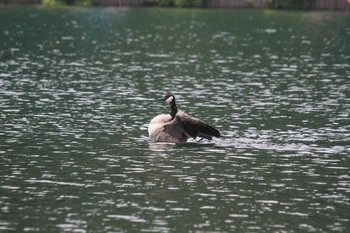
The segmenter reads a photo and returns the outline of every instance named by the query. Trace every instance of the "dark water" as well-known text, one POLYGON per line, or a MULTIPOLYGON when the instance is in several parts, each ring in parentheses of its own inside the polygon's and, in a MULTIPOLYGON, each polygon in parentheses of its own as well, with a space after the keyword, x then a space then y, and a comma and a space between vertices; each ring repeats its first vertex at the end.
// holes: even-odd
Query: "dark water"
POLYGON ((350 230, 350 120, 350 15, 346 12, 312 12, 148 9, 7 7, 1 6, 0 14, 0 232, 7 232, 288 232, 346 232, 350 230), (151 143, 147 134, 147 124, 154 115, 169 112, 168 107, 156 100, 167 92, 174 93, 182 110, 201 118, 219 129, 225 137, 211 142, 192 142, 182 145, 151 143))

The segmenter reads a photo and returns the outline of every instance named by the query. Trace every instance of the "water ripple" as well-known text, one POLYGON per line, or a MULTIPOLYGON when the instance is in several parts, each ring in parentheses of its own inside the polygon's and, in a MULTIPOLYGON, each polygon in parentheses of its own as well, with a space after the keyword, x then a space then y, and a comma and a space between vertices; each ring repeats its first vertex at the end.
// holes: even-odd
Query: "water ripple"
POLYGON ((14 8, 4 7, 0 16, 4 33, 0 45, 0 159, 0 206, 1 212, 0 231, 70 231, 84 232, 88 228, 94 232, 122 231, 184 232, 191 231, 246 232, 301 231, 346 232, 349 220, 348 214, 350 185, 349 162, 350 114, 348 48, 348 24, 342 13, 285 13, 238 12, 156 9, 56 9, 16 8, 28 13, 22 15, 14 8), (224 137, 209 142, 192 140, 185 144, 154 143, 147 136, 148 121, 156 115, 169 112, 169 107, 156 100, 168 92, 176 94, 179 108, 216 126, 224 137))

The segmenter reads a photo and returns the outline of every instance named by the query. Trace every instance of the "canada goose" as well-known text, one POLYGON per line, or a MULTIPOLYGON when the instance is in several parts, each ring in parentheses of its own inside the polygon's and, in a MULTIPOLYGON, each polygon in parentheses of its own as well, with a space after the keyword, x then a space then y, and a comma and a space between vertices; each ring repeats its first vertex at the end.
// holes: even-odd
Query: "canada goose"
POLYGON ((162 114, 157 116, 153 118, 149 124, 148 131, 149 135, 154 141, 159 142, 164 142, 179 143, 186 142, 189 137, 195 139, 198 137, 205 138, 211 141, 212 136, 217 137, 221 136, 219 131, 197 118, 192 117, 184 112, 177 109, 174 95, 166 95, 162 100, 169 104, 170 104, 171 112, 170 114, 162 114))

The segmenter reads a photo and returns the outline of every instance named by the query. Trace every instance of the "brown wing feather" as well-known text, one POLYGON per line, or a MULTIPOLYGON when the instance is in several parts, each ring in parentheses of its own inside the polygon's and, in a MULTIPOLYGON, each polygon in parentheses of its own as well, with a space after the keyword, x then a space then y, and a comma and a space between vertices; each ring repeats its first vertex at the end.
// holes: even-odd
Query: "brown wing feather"
POLYGON ((188 137, 186 134, 185 130, 182 125, 178 118, 175 117, 169 124, 165 125, 164 128, 163 133, 168 135, 172 138, 176 140, 178 141, 176 142, 186 142, 188 138, 188 137))
POLYGON ((192 117, 185 113, 181 111, 179 111, 176 118, 181 121, 186 133, 195 138, 196 137, 198 136, 206 138, 210 140, 211 140, 211 136, 220 137, 220 132, 213 127, 209 125, 197 118, 192 117))

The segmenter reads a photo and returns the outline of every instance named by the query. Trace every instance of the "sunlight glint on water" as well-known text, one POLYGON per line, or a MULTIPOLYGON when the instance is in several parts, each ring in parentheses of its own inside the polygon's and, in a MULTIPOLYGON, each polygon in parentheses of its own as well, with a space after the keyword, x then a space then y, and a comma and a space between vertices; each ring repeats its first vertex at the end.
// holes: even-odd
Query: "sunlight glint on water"
POLYGON ((345 232, 349 230, 350 186, 349 67, 349 15, 343 12, 306 12, 146 9, 82 8, 63 8, 1 7, 0 12, 0 157, 0 231, 77 232, 148 231, 159 232, 186 232, 191 231, 216 232, 345 232), (168 92, 174 93, 181 109, 208 122, 220 130, 225 137, 211 141, 191 142, 181 145, 150 142, 147 133, 148 121, 156 115, 169 112, 168 106, 156 100, 168 92))

